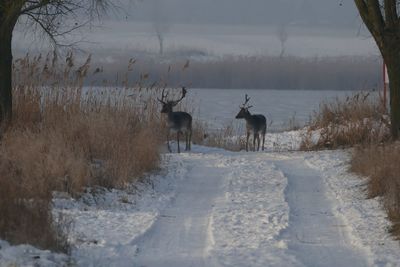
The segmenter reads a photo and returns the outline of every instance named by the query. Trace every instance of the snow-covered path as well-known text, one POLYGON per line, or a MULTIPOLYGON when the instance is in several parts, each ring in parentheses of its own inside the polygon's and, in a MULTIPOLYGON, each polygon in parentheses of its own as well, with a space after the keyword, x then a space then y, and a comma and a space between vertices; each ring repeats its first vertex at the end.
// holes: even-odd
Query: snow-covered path
POLYGON ((138 239, 136 243, 138 247, 137 256, 134 260, 135 266, 150 266, 154 267, 173 266, 177 267, 194 266, 215 266, 215 264, 209 256, 209 250, 212 240, 210 225, 211 221, 211 213, 215 199, 222 191, 220 187, 224 172, 224 167, 218 164, 219 159, 212 156, 208 157, 195 156, 196 160, 185 160, 188 170, 187 179, 178 187, 176 196, 172 201, 170 205, 161 213, 151 229, 138 239))
POLYGON ((307 166, 304 157, 283 157, 279 154, 225 153, 208 153, 173 155, 180 158, 187 166, 187 176, 177 188, 176 196, 167 208, 161 212, 152 228, 137 240, 138 251, 134 260, 134 266, 308 266, 369 266, 367 251, 352 245, 353 240, 344 222, 334 216, 330 199, 328 199, 322 177, 319 172, 307 166))
POLYGON ((368 262, 367 251, 358 248, 351 244, 352 239, 347 225, 333 214, 333 206, 328 198, 321 174, 307 166, 303 159, 293 159, 278 162, 277 165, 283 172, 288 181, 288 185, 285 192, 285 196, 290 208, 289 221, 289 227, 283 231, 281 237, 287 240, 289 246, 288 247, 305 266, 371 266, 368 262))
POLYGON ((6 242, 0 240, 0 266, 35 266, 48 267, 52 266, 127 267, 260 267, 359 266, 400 267, 399 244, 387 231, 390 225, 379 199, 365 199, 365 181, 347 172, 349 155, 346 151, 304 152, 229 152, 221 149, 193 146, 193 152, 179 154, 173 153, 164 155, 162 172, 154 174, 145 181, 124 190, 96 189, 93 194, 88 193, 78 200, 62 195, 55 198, 55 212, 61 212, 73 220, 73 228, 69 236, 72 247, 71 256, 41 251, 30 246, 11 246, 6 242))

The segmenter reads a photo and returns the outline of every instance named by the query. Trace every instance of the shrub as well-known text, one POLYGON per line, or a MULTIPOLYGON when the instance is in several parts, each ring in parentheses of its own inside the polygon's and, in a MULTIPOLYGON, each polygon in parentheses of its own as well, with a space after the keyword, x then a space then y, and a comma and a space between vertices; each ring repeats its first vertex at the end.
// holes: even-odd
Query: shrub
POLYGON ((381 102, 375 98, 371 98, 370 93, 364 93, 360 92, 348 97, 344 100, 337 99, 331 103, 322 103, 318 112, 313 113, 307 134, 304 137, 301 145, 301 149, 305 150, 314 149, 347 147, 359 144, 364 144, 380 143, 389 139, 389 118, 386 111, 381 102))

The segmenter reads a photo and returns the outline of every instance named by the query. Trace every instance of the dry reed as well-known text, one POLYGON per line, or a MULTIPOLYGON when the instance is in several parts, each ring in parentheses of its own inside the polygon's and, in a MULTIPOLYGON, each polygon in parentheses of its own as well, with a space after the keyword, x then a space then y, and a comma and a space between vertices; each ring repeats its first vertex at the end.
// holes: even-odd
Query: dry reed
POLYGON ((350 97, 350 96, 344 100, 336 99, 336 101, 329 103, 322 103, 318 112, 314 113, 310 121, 308 132, 304 137, 300 148, 304 150, 330 148, 328 149, 353 146, 359 144, 367 144, 380 143, 386 141, 389 137, 389 125, 388 116, 383 106, 381 101, 370 97, 370 93, 359 92, 350 97), (312 140, 315 132, 319 134, 318 140, 312 140))
POLYGON ((378 196, 382 197, 384 205, 393 224, 391 232, 400 238, 400 166, 398 162, 400 158, 400 143, 386 143, 388 144, 374 145, 367 147, 359 147, 353 152, 353 156, 351 162, 351 171, 364 176, 368 177, 368 196, 372 198, 378 196))
POLYGON ((221 128, 210 131, 210 128, 205 121, 203 122, 199 120, 195 122, 193 132, 193 143, 211 147, 216 147, 221 148, 232 151, 242 151, 245 147, 245 137, 239 134, 239 133, 243 132, 232 122, 228 123, 221 128))
POLYGON ((65 235, 60 229, 63 223, 55 223, 51 211, 52 192, 56 190, 68 192, 73 196, 78 196, 87 187, 98 185, 108 187, 123 187, 149 171, 156 169, 159 162, 159 147, 162 142, 159 132, 160 123, 155 94, 154 86, 144 86, 146 77, 134 83, 131 88, 126 80, 123 89, 115 88, 84 88, 82 85, 90 70, 90 55, 82 65, 77 66, 73 54, 69 52, 64 64, 59 63, 56 57, 27 57, 15 61, 14 68, 13 102, 13 121, 11 127, 2 137, 0 148, 0 237, 14 243, 30 243, 42 248, 63 251, 68 251, 65 235))

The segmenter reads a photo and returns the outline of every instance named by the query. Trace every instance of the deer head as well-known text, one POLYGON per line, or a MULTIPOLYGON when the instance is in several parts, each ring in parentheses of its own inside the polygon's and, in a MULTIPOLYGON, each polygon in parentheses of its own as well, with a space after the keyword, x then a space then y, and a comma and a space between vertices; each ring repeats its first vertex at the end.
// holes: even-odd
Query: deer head
POLYGON ((246 93, 245 98, 245 102, 239 107, 240 109, 239 113, 237 114, 235 118, 238 119, 240 119, 248 117, 250 114, 251 113, 247 110, 253 106, 249 106, 248 103, 250 99, 246 93))
POLYGON ((159 102, 163 105, 161 111, 161 113, 168 113, 172 112, 172 108, 178 104, 186 95, 187 92, 185 87, 182 87, 182 92, 181 97, 177 100, 166 100, 167 96, 168 98, 168 93, 165 94, 165 87, 162 92, 162 97, 161 99, 157 98, 159 102))

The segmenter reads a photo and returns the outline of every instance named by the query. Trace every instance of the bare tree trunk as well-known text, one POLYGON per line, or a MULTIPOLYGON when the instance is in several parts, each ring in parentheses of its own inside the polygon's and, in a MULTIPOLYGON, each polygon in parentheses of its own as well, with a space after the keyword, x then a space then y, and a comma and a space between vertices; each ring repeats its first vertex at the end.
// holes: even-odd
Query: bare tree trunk
POLYGON ((385 0, 382 6, 382 1, 376 0, 354 0, 361 17, 370 32, 374 38, 387 66, 390 86, 390 106, 391 128, 391 133, 393 140, 399 139, 400 135, 400 66, 400 35, 399 33, 400 27, 397 8, 398 2, 397 0, 385 0))
POLYGON ((159 54, 162 55, 163 55, 164 50, 163 43, 164 39, 162 35, 162 33, 157 33, 157 37, 159 42, 159 54))
POLYGON ((386 49, 387 52, 384 55, 384 59, 387 66, 389 79, 390 93, 390 106, 391 128, 391 133, 394 140, 396 140, 399 138, 400 128, 400 55, 397 48, 391 49, 386 49))
POLYGON ((3 22, 0 13, 0 136, 10 124, 12 116, 12 35, 13 27, 8 24, 3 22))
POLYGON ((283 57, 285 52, 285 48, 284 43, 281 43, 281 51, 279 57, 281 60, 283 57))

